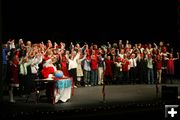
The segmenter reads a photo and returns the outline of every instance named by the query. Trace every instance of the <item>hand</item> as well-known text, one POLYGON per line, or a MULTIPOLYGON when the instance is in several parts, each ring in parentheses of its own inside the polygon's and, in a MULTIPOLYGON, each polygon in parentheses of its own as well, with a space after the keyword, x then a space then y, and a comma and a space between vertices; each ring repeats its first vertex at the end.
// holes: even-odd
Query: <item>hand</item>
POLYGON ((129 42, 127 39, 126 41, 127 45, 129 42))

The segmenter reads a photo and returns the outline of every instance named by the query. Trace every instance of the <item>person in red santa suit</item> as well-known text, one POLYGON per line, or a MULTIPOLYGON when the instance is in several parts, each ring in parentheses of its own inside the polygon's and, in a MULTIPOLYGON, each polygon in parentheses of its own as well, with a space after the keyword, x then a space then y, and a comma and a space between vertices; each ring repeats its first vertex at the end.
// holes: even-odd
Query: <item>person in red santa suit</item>
MULTIPOLYGON (((57 71, 56 67, 54 66, 51 59, 47 59, 43 65, 43 68, 41 72, 44 79, 53 80, 54 76, 54 72, 57 71)), ((48 99, 49 102, 52 103, 53 103, 54 93, 54 83, 52 82, 48 82, 47 86, 45 87, 47 87, 46 91, 46 95, 48 99)))
POLYGON ((42 71, 41 71, 44 78, 45 79, 53 79, 54 75, 53 75, 56 70, 57 72, 57 69, 53 64, 51 59, 49 59, 51 58, 47 59, 43 65, 43 67, 42 71))

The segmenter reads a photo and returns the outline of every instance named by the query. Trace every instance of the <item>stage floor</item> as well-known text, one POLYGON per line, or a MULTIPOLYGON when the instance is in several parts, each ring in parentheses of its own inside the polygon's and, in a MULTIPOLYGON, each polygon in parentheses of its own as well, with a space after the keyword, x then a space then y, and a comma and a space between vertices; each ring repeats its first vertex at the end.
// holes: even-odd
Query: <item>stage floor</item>
MULTIPOLYGON (((159 87, 159 92, 157 95, 156 90, 156 86, 154 85, 147 85, 143 84, 139 85, 138 84, 134 85, 110 85, 105 87, 106 96, 105 101, 103 103, 102 86, 98 86, 84 87, 75 88, 74 95, 69 101, 65 103, 59 102, 55 104, 54 105, 47 102, 47 98, 46 97, 42 97, 39 102, 36 105, 34 97, 32 96, 26 104, 26 98, 20 97, 15 96, 16 103, 13 104, 8 102, 8 96, 4 96, 4 101, 3 106, 6 108, 2 111, 4 111, 3 116, 14 117, 18 115, 41 113, 42 114, 54 114, 54 112, 58 112, 63 113, 66 111, 76 111, 77 113, 81 111, 81 113, 85 111, 91 110, 96 111, 100 110, 100 111, 104 110, 106 111, 109 109, 114 109, 124 108, 123 112, 118 113, 118 114, 131 110, 128 108, 132 108, 135 110, 144 108, 145 111, 149 107, 153 108, 151 109, 157 108, 161 106, 162 107, 157 110, 164 109, 164 104, 167 104, 161 100, 161 87, 166 85, 167 86, 173 86, 178 87, 178 96, 180 96, 180 84, 177 82, 173 84, 161 84, 159 87)), ((161 113, 164 115, 164 112, 161 113)), ((176 103, 174 104, 178 104, 180 103, 176 103)))

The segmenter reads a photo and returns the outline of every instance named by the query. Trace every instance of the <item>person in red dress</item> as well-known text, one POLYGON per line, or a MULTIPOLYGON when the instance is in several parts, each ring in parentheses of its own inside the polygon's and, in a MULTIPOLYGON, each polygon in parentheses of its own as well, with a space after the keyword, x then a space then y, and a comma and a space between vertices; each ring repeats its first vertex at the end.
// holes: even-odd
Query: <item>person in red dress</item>
POLYGON ((180 59, 179 58, 179 53, 177 53, 177 58, 174 58, 172 52, 169 57, 168 59, 167 57, 168 62, 167 60, 167 73, 169 77, 171 84, 172 84, 173 77, 174 73, 174 60, 180 59))
POLYGON ((69 75, 68 66, 67 62, 68 62, 65 56, 64 51, 65 50, 61 50, 60 55, 60 61, 61 69, 64 75, 64 76, 68 77, 69 75))

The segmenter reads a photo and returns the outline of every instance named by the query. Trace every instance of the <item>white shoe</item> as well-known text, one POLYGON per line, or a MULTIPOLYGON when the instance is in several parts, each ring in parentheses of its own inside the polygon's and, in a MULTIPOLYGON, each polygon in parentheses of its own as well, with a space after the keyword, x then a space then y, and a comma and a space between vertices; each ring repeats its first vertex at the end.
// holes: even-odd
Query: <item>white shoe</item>
POLYGON ((74 86, 74 88, 77 88, 77 86, 74 86))
POLYGON ((10 100, 10 103, 15 103, 17 101, 13 100, 10 100))
POLYGON ((86 88, 88 85, 85 85, 86 88))
POLYGON ((87 85, 90 87, 92 85, 87 85))

